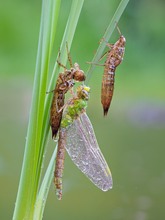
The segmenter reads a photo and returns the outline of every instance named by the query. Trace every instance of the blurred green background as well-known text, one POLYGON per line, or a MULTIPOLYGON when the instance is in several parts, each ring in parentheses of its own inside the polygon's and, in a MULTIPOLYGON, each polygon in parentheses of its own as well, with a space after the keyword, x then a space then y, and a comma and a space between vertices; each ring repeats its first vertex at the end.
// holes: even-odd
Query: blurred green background
MULTIPOLYGON (((114 184, 113 189, 105 193, 96 188, 75 166, 67 155, 65 161, 63 201, 57 201, 53 184, 51 186, 43 219, 82 220, 110 220, 152 220, 165 218, 164 200, 165 196, 165 81, 165 29, 164 25, 165 17, 164 9, 165 4, 163 0, 138 1, 130 1, 118 24, 123 34, 127 40, 125 57, 123 63, 117 68, 114 95, 108 116, 104 119, 100 99, 101 82, 103 71, 103 67, 96 67, 89 83, 91 90, 91 96, 87 112, 92 122, 101 149, 112 171, 114 184)), ((9 1, 0 1, 0 110, 1 114, 0 123, 0 219, 11 219, 14 207, 18 186, 23 156, 31 99, 40 20, 41 2, 37 1, 9 1)), ((89 67, 86 61, 91 61, 107 26, 120 1, 97 0, 93 1, 85 1, 74 39, 71 51, 73 61, 79 63, 85 72, 89 67)), ((62 1, 61 12, 59 23, 59 31, 56 37, 54 56, 55 58, 65 26, 71 2, 72 1, 62 1)), ((54 145, 50 139, 46 155, 48 160, 53 150, 54 145)), ((111 39, 111 43, 115 42, 119 36, 117 31, 115 30, 111 39)), ((45 160, 45 169, 48 164, 45 160)))

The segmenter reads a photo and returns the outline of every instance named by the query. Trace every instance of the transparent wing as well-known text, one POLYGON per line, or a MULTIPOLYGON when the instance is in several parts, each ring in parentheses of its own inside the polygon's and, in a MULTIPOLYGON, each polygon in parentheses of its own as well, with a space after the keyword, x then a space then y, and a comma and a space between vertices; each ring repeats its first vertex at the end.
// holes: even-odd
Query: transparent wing
POLYGON ((113 183, 112 182, 112 178, 110 170, 101 152, 96 139, 92 125, 86 113, 83 113, 74 121, 72 125, 69 126, 66 130, 67 135, 66 148, 67 151, 72 160, 81 171, 93 182, 96 186, 104 191, 106 191, 112 188, 113 183))

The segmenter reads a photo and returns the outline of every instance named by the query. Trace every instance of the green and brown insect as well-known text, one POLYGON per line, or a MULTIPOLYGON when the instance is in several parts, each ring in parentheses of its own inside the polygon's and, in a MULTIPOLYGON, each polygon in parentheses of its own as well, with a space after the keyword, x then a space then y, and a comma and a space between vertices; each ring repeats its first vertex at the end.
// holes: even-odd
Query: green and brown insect
POLYGON ((118 27, 117 28, 120 35, 120 36, 118 40, 115 44, 111 44, 107 43, 106 44, 110 49, 103 55, 107 55, 106 60, 104 64, 104 72, 102 81, 101 98, 101 102, 103 107, 104 115, 105 116, 107 115, 111 102, 113 95, 114 90, 115 74, 116 67, 122 62, 124 56, 126 39, 125 38, 121 33, 118 27))
POLYGON ((59 131, 58 147, 56 159, 56 165, 54 175, 54 181, 56 188, 56 193, 59 200, 63 199, 62 198, 62 179, 64 166, 65 148, 73 162, 87 177, 90 180, 99 188, 104 191, 110 190, 112 188, 113 184, 111 172, 105 159, 101 151, 97 142, 93 127, 86 113, 87 103, 89 96, 90 88, 84 85, 77 88, 77 92, 71 100, 68 103, 65 107, 59 131))
MULTIPOLYGON (((81 82, 85 80, 85 75, 83 71, 80 68, 77 62, 73 66, 72 64, 71 57, 67 47, 68 60, 69 60, 70 65, 70 69, 67 69, 64 65, 60 63, 59 58, 58 58, 57 62, 59 65, 60 66, 64 68, 64 72, 63 72, 59 74, 55 88, 53 91, 54 93, 51 106, 50 115, 50 124, 52 132, 52 138, 55 139, 60 125, 63 111, 65 96, 66 93, 73 87, 74 83, 74 81, 78 81, 81 82)), ((60 54, 59 52, 59 56, 60 58, 60 54)))

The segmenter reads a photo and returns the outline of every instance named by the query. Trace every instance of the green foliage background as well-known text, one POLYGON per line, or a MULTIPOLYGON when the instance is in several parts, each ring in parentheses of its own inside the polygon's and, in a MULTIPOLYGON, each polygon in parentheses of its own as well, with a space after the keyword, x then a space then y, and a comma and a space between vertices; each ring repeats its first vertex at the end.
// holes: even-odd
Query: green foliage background
MULTIPOLYGON (((100 102, 100 92, 103 67, 96 67, 89 82, 91 89, 91 96, 87 112, 93 124, 99 144, 113 173, 114 187, 111 191, 104 193, 94 187, 78 169, 74 166, 67 155, 65 163, 63 200, 59 202, 56 198, 53 183, 50 191, 43 219, 70 219, 121 220, 125 219, 129 220, 148 220, 162 219, 165 213, 164 209, 165 183, 164 158, 165 135, 165 79, 164 68, 165 34, 164 23, 165 17, 164 10, 165 2, 161 1, 147 1, 130 1, 118 24, 123 34, 127 40, 125 57, 123 62, 118 68, 116 72, 115 92, 109 114, 107 118, 103 118, 102 108, 100 102)), ((25 142, 29 111, 30 107, 38 38, 41 6, 41 2, 13 0, 0 2, 0 108, 1 115, 0 132, 1 141, 0 148, 0 219, 11 219, 13 211, 19 181, 25 142)), ((72 46, 71 52, 73 61, 78 62, 83 70, 87 71, 89 66, 86 62, 91 60, 102 36, 120 1, 97 0, 95 1, 85 1, 72 46)), ((56 37, 54 52, 54 57, 56 57, 68 15, 71 1, 62 1, 62 7, 59 24, 61 28, 56 37)), ((50 139, 45 157, 49 158, 55 145, 50 139)), ((115 42, 119 34, 115 30, 110 42, 115 42)), ((48 165, 46 159, 44 169, 48 165)), ((52 66, 56 61, 52 59, 52 66)))

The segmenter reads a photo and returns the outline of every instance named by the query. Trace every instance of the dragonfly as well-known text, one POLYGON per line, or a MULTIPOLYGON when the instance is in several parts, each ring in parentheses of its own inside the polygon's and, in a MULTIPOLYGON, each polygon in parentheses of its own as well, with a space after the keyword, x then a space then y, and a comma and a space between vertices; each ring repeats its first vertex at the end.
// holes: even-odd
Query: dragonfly
POLYGON ((70 54, 68 48, 66 45, 67 49, 68 60, 70 64, 70 69, 68 69, 59 61, 60 53, 59 51, 59 56, 57 60, 58 65, 64 68, 64 72, 60 73, 57 80, 55 88, 53 91, 54 93, 51 106, 50 115, 50 124, 52 132, 52 138, 55 139, 57 135, 60 125, 62 117, 63 110, 65 98, 65 94, 70 90, 71 90, 74 84, 74 81, 78 81, 81 82, 85 80, 85 75, 83 71, 84 70, 81 70, 78 63, 75 63, 73 66, 70 54))
POLYGON ((120 35, 119 39, 117 40, 115 44, 106 43, 106 44, 109 48, 109 49, 101 58, 101 59, 106 55, 107 55, 106 60, 104 64, 104 72, 102 80, 101 97, 101 101, 103 108, 104 115, 105 117, 108 113, 109 108, 112 100, 114 90, 115 74, 116 67, 122 62, 124 56, 126 39, 125 38, 121 33, 118 27, 117 28, 117 29, 120 35))
POLYGON ((93 127, 86 113, 87 103, 89 96, 90 88, 84 85, 82 85, 77 88, 77 94, 69 101, 67 106, 64 111, 59 132, 58 147, 56 160, 56 164, 54 174, 54 181, 56 188, 57 199, 62 200, 62 179, 64 166, 65 150, 67 151, 74 164, 94 183, 97 187, 104 191, 106 191, 112 188, 113 184, 111 172, 105 159, 101 151, 97 142, 93 127))

